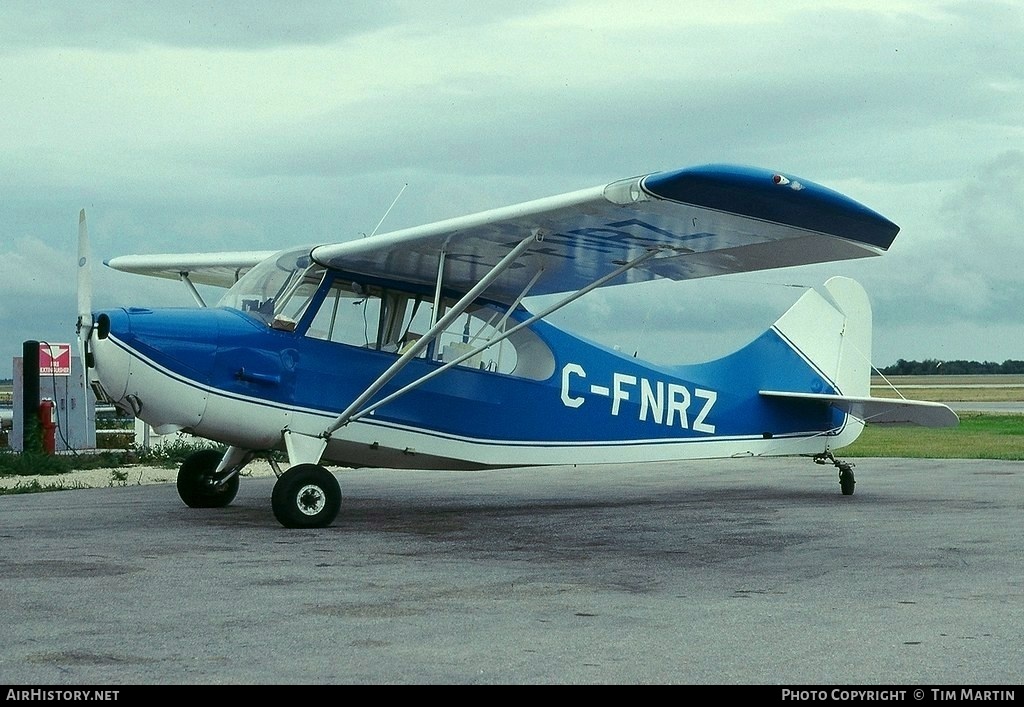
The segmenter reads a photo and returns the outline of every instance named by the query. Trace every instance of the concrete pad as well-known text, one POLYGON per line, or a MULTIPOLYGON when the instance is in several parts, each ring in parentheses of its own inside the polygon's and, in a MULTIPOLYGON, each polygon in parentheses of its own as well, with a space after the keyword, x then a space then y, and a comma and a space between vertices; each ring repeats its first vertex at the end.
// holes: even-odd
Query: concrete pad
POLYGON ((915 684, 1016 684, 1022 676, 1024 623, 1024 462, 857 459, 857 494, 840 496, 836 470, 804 459, 739 459, 637 466, 565 467, 478 472, 338 471, 345 499, 337 523, 323 530, 286 530, 269 510, 273 478, 243 479, 238 497, 228 509, 200 510, 185 508, 171 483, 0 497, 0 674, 4 683, 21 685, 509 683, 915 684))

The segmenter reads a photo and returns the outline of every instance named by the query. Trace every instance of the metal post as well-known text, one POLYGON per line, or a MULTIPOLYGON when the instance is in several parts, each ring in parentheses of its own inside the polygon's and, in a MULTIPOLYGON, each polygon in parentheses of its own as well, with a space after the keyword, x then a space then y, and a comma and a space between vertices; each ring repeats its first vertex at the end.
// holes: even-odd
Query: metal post
POLYGON ((26 452, 42 452, 42 439, 38 416, 40 402, 39 341, 24 341, 23 346, 22 417, 22 449, 26 452))

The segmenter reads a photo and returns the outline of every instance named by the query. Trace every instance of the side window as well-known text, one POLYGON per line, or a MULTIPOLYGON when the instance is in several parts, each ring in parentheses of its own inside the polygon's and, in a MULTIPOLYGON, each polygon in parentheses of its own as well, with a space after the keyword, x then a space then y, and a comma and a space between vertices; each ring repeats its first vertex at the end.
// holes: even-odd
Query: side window
MULTIPOLYGON (((472 308, 458 317, 439 337, 437 359, 446 363, 464 356, 495 339, 504 332, 506 323, 509 328, 515 323, 508 323, 503 311, 488 307, 472 308)), ((476 352, 459 364, 482 370, 511 374, 516 370, 517 358, 515 349, 506 338, 481 351, 476 352)))
MULTIPOLYGON (((453 304, 453 300, 443 299, 439 311, 435 312, 433 296, 365 286, 337 279, 332 284, 306 332, 307 337, 343 344, 400 354, 409 350, 453 304)), ((419 353, 419 357, 442 363, 463 359, 458 365, 479 370, 543 380, 554 371, 554 359, 548 347, 529 329, 520 330, 511 337, 498 341, 502 334, 517 324, 504 309, 492 306, 474 306, 461 314, 432 342, 419 353)))
POLYGON ((308 337, 356 346, 371 347, 376 346, 381 299, 367 292, 363 292, 337 280, 333 284, 311 323, 306 333, 308 337))
MULTIPOLYGON (((500 341, 481 351, 474 351, 495 339, 504 331, 503 326, 505 319, 503 310, 487 307, 476 307, 468 310, 455 319, 420 356, 444 363, 453 361, 469 354, 459 365, 492 372, 513 373, 516 366, 515 349, 506 341, 500 341)), ((429 297, 413 296, 407 304, 399 338, 400 346, 399 352, 403 352, 409 348, 431 328, 433 321, 442 318, 452 305, 453 300, 442 300, 442 308, 435 318, 433 299, 429 297)))

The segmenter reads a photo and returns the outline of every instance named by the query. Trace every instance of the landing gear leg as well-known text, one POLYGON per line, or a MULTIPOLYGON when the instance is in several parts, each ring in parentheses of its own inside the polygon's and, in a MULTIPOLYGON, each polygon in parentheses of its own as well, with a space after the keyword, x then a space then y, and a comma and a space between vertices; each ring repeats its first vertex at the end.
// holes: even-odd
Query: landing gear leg
POLYGON ((814 461, 819 464, 832 463, 839 471, 839 480, 842 495, 853 495, 856 481, 853 472, 854 464, 850 462, 846 462, 835 458, 831 451, 827 450, 825 452, 814 456, 814 461))

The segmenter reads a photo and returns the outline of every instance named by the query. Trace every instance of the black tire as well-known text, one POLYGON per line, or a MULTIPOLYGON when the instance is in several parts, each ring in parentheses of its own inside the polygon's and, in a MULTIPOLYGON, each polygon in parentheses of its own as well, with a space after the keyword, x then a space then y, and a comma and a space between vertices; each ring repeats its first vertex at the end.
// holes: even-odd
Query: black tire
POLYGON ((854 495, 855 479, 852 469, 840 467, 839 478, 842 495, 854 495))
POLYGON ((216 483, 214 473, 223 456, 222 452, 215 449, 205 449, 193 453, 185 459, 178 472, 176 485, 180 497, 185 504, 192 508, 220 508, 229 505, 236 496, 239 486, 239 477, 236 473, 228 480, 222 483, 216 483))
POLYGON ((299 464, 289 469, 281 475, 275 484, 272 495, 272 507, 274 515, 283 526, 289 528, 319 528, 328 526, 333 522, 339 511, 342 497, 339 483, 333 474, 323 467, 315 464, 299 464))

